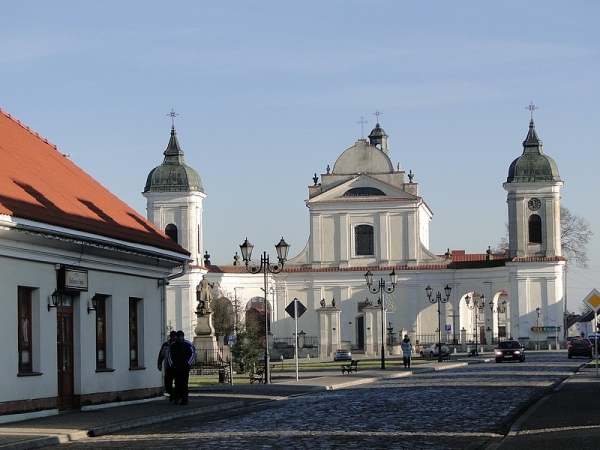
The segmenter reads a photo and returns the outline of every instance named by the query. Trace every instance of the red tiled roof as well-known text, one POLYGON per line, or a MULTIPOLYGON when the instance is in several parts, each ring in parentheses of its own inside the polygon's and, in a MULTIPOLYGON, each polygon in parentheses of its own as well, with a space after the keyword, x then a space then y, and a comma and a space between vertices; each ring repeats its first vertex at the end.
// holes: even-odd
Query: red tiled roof
POLYGON ((55 146, 0 109, 0 213, 45 224, 57 226, 142 245, 151 246, 185 255, 190 254, 99 183, 57 150, 55 146))

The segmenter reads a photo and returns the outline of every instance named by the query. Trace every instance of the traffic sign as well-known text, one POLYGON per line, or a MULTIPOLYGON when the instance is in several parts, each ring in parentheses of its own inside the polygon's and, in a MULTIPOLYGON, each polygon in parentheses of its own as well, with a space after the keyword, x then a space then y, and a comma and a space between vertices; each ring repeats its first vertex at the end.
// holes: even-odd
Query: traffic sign
POLYGON ((447 324, 445 326, 445 331, 447 331, 447 332, 451 331, 451 325, 447 324))
POLYGON ((559 326, 533 326, 535 327, 531 327, 531 331, 536 332, 550 332, 561 331, 561 327, 559 326))
POLYGON ((285 310, 291 317, 295 319, 301 317, 307 309, 299 300, 295 299, 285 308, 285 310), (295 310, 294 303, 297 303, 296 310, 297 308, 298 317, 295 316, 295 310))
POLYGON ((588 305, 592 310, 596 312, 600 311, 600 292, 599 292, 595 289, 593 289, 584 300, 583 299, 584 304, 588 305))

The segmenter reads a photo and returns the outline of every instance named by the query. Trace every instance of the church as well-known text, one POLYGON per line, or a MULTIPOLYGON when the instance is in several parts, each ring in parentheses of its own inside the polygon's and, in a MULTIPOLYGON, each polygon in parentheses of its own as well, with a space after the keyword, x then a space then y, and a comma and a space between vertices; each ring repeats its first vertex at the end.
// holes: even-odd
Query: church
POLYGON ((306 198, 310 231, 306 245, 298 254, 288 256, 280 273, 261 276, 249 273, 237 253, 231 265, 211 264, 204 248, 202 224, 204 190, 199 173, 185 164, 174 126, 161 165, 150 171, 143 194, 146 198, 148 219, 189 252, 192 261, 185 275, 173 280, 167 288, 167 318, 172 327, 192 333, 195 327, 196 288, 203 275, 218 287, 218 292, 241 312, 240 321, 252 309, 268 315, 271 348, 278 340, 294 338, 296 323, 285 310, 295 298, 307 309, 297 322, 304 346, 314 349, 313 357, 328 358, 339 348, 349 348, 373 356, 408 333, 414 344, 441 341, 465 347, 468 343, 489 344, 504 338, 519 339, 532 349, 563 339, 565 257, 561 255, 560 192, 563 184, 556 163, 544 153, 532 119, 521 149, 515 148, 515 158, 509 166, 506 180, 496 180, 507 191, 509 243, 506 253, 467 254, 456 250, 440 255, 429 250, 429 226, 433 215, 411 173, 394 166, 389 154, 387 134, 378 123, 366 139, 361 139, 340 153, 333 167, 314 177, 306 198))

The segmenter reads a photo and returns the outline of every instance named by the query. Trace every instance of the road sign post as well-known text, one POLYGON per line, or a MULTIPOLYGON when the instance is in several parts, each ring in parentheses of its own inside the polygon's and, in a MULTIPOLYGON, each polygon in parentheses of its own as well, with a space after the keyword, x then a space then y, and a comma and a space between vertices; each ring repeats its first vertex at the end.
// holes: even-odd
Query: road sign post
POLYGON ((296 377, 296 381, 300 380, 299 379, 298 358, 298 320, 300 316, 302 316, 307 309, 297 298, 293 298, 295 299, 284 309, 294 319, 295 325, 295 342, 294 346, 295 350, 295 359, 296 377))
MULTIPOLYGON (((600 309, 600 293, 594 288, 583 301, 585 305, 589 306, 594 312, 594 321, 595 325, 594 330, 595 334, 598 330, 598 312, 600 309)), ((596 376, 599 377, 598 358, 598 340, 597 336, 594 340, 595 344, 595 349, 594 349, 596 364, 596 376)))

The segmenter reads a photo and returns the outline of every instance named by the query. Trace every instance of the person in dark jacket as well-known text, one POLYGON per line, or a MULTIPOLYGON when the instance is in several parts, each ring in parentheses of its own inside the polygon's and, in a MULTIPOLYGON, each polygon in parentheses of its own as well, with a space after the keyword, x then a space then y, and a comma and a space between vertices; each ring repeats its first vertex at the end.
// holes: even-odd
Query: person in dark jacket
POLYGON ((176 341, 176 331, 172 330, 169 335, 169 339, 163 343, 160 350, 158 355, 157 366, 159 371, 162 371, 163 367, 163 361, 165 366, 164 377, 164 381, 163 383, 165 391, 169 396, 169 402, 175 401, 173 389, 174 373, 168 362, 168 357, 170 349, 171 344, 176 341))
POLYGON ((407 334, 405 334, 404 338, 401 343, 401 349, 403 354, 403 358, 404 368, 410 368, 412 349, 412 344, 407 334))
POLYGON ((176 341, 171 344, 168 359, 168 363, 173 369, 175 381, 175 393, 180 400, 181 405, 188 405, 188 390, 189 372, 191 367, 195 362, 195 349, 192 343, 184 338, 184 332, 180 329, 176 334, 176 341))

